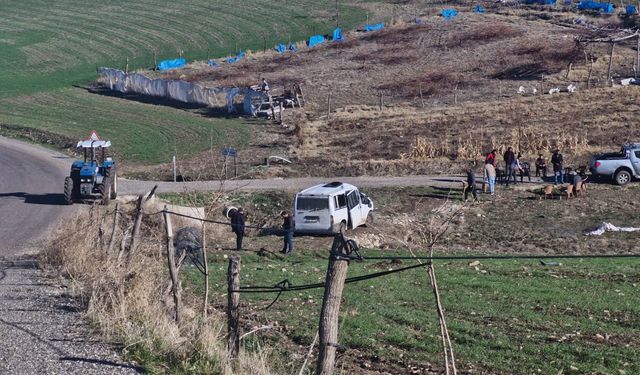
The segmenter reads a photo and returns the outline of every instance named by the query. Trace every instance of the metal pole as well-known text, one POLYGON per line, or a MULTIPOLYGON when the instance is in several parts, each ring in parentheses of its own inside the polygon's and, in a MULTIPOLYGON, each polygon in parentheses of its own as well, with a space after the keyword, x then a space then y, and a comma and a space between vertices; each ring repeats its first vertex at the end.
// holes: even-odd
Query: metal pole
POLYGON ((176 156, 174 155, 172 159, 173 169, 173 182, 177 182, 177 175, 176 160, 176 156))

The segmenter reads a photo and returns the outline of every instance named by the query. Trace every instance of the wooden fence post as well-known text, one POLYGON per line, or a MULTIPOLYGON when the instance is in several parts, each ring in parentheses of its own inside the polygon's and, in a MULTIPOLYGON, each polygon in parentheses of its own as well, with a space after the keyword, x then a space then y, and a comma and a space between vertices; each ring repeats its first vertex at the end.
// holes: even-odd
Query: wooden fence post
POLYGON ((636 69, 635 73, 634 78, 638 78, 638 72, 640 69, 640 34, 637 39, 636 54, 636 69))
POLYGON ((607 85, 610 86, 612 85, 611 78, 612 62, 613 58, 614 50, 615 43, 611 42, 610 47, 609 60, 608 64, 607 77, 607 85))
POLYGON ((179 325, 181 321, 180 306, 181 308, 181 299, 179 283, 175 260, 175 253, 173 243, 173 231, 170 217, 166 205, 163 211, 163 215, 165 223, 166 235, 166 248, 168 265, 171 279, 175 308, 175 320, 179 325))
POLYGON ((330 118, 331 110, 332 92, 331 90, 328 95, 327 102, 327 116, 328 120, 330 118))
POLYGON ((119 203, 116 203, 115 209, 114 212, 114 216, 112 226, 112 232, 110 236, 109 245, 108 243, 107 253, 111 253, 112 250, 116 232, 118 216, 119 212, 119 203))
POLYGON ((127 263, 130 262, 137 247, 139 235, 142 219, 144 215, 144 209, 145 203, 153 197, 157 188, 156 184, 153 189, 149 193, 145 199, 145 195, 140 195, 137 202, 136 209, 136 218, 135 218, 131 241, 128 251, 127 258, 127 263))
POLYGON ((240 257, 236 256, 232 256, 229 260, 228 272, 227 276, 228 286, 227 316, 228 322, 228 350, 230 358, 234 360, 238 358, 240 337, 239 330, 239 313, 240 295, 238 291, 240 287, 240 257))
POLYGON ((205 289, 203 303, 203 318, 207 317, 208 298, 209 292, 208 265, 207 261, 206 244, 206 222, 202 221, 202 242, 201 246, 203 255, 203 263, 205 283, 204 285, 205 289))
POLYGON ((343 238, 341 234, 334 237, 327 270, 324 295, 320 318, 319 329, 319 351, 315 375, 332 375, 334 371, 338 332, 338 324, 339 312, 343 290, 349 264, 343 238))

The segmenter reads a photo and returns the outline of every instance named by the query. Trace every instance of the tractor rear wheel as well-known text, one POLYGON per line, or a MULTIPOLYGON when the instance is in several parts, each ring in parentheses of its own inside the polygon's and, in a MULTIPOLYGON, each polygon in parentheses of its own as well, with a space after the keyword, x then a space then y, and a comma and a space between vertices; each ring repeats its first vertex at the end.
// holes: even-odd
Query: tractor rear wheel
POLYGON ((64 196, 65 204, 69 205, 73 204, 73 181, 74 180, 69 177, 65 177, 64 190, 64 196))
POLYGON ((113 200, 117 198, 117 174, 115 171, 110 179, 112 179, 110 198, 112 200, 113 200))

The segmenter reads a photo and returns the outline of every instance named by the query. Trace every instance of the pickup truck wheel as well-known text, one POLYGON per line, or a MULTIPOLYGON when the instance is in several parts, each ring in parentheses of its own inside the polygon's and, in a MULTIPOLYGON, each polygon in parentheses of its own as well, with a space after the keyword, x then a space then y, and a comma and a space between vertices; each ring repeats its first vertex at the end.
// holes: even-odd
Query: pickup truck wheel
POLYGON ((623 170, 616 172, 614 179, 616 184, 622 186, 626 184, 631 181, 631 175, 628 171, 624 170, 623 170))

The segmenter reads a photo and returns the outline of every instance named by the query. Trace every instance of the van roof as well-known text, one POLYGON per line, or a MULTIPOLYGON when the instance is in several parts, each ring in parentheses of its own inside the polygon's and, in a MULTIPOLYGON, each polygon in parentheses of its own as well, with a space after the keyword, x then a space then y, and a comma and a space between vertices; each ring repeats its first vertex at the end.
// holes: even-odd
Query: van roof
POLYGON ((351 191, 357 189, 354 185, 349 184, 340 182, 330 182, 332 183, 321 184, 308 188, 298 193, 300 195, 308 195, 327 196, 339 194, 344 192, 351 191))

